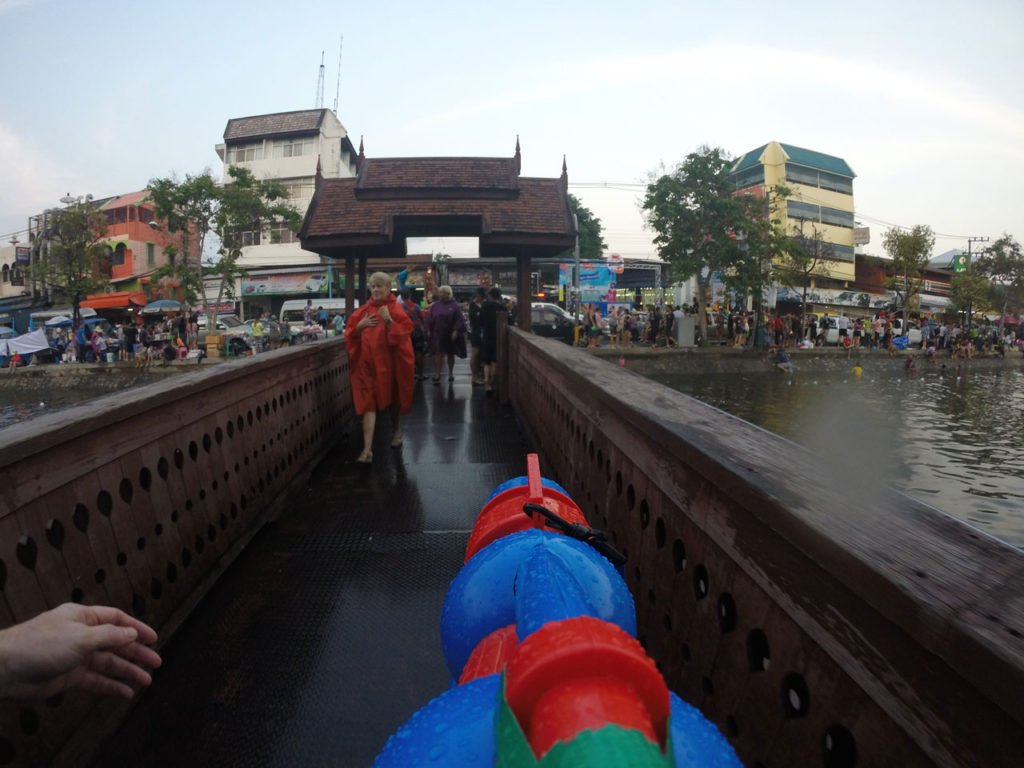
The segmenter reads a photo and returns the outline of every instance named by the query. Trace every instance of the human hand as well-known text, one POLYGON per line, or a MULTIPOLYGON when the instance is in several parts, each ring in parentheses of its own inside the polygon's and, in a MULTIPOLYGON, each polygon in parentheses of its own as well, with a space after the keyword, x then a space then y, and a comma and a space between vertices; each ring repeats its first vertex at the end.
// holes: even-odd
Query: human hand
POLYGON ((378 313, 380 318, 386 323, 390 323, 392 320, 390 313, 387 307, 381 307, 378 313))
POLYGON ((459 335, 458 331, 453 331, 451 334, 451 340, 454 342, 458 340, 459 335))
POLYGON ((71 688, 80 688, 96 693, 131 699, 134 694, 131 685, 148 686, 152 678, 146 668, 155 669, 161 665, 161 657, 147 646, 155 642, 158 637, 153 629, 116 608, 67 603, 0 632, 0 698, 44 698, 71 688))
POLYGON ((357 325, 357 329, 361 330, 365 327, 373 327, 378 324, 379 320, 377 315, 368 315, 361 320, 357 325))

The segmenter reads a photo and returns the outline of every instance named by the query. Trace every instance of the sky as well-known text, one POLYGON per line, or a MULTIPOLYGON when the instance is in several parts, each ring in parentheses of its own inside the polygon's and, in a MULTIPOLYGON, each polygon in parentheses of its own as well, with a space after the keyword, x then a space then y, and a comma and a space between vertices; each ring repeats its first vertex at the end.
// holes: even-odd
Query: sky
MULTIPOLYGON (((650 174, 666 172, 702 145, 721 147, 735 156, 774 140, 842 157, 853 167, 856 220, 871 228, 873 253, 887 227, 927 224, 938 234, 934 253, 965 247, 968 236, 1024 235, 1024 56, 1018 43, 1024 28, 1024 4, 1018 0, 862 2, 649 1, 390 2, 386 0, 221 3, 181 0, 158 7, 118 0, 0 0, 0 244, 23 234, 29 217, 71 195, 111 196, 142 189, 151 178, 222 170, 214 150, 229 118, 316 107, 321 55, 325 65, 324 107, 334 107, 357 147, 361 137, 368 157, 445 156, 511 157, 519 136, 523 176, 557 177, 565 157, 571 192, 602 221, 609 251, 631 259, 657 256, 639 204, 650 174)), ((458 256, 461 245, 453 242, 438 249, 458 256)))

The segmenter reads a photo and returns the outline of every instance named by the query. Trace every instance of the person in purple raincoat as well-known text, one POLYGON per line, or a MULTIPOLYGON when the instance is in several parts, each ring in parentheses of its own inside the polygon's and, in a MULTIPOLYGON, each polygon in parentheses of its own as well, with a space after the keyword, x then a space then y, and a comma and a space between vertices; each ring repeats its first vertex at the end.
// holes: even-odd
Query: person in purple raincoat
POLYGON ((434 365, 433 384, 440 384, 442 356, 447 358, 448 380, 454 382, 454 360, 456 356, 463 359, 467 356, 466 341, 466 323, 459 304, 454 300, 451 286, 443 285, 438 288, 438 299, 431 303, 427 318, 427 325, 429 336, 429 350, 433 357, 434 365))

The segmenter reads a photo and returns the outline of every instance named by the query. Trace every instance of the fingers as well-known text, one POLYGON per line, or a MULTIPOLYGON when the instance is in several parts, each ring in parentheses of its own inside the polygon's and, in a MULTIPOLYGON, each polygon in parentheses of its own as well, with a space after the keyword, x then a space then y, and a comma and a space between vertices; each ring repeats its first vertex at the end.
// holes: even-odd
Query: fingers
POLYGON ((90 662, 88 671, 101 675, 111 680, 125 684, 132 684, 140 686, 147 686, 153 681, 150 673, 144 669, 114 653, 102 651, 94 654, 90 662))
POLYGON ((134 690, 125 683, 109 678, 90 670, 84 670, 78 681, 77 686, 85 690, 102 695, 111 696, 127 699, 133 698, 134 690))
POLYGON ((136 630, 139 641, 146 644, 154 643, 157 639, 157 634, 152 628, 117 608, 106 606, 89 606, 84 608, 98 621, 90 621, 91 624, 107 624, 122 627, 130 627, 136 630))
POLYGON ((121 657, 137 665, 151 669, 159 668, 162 664, 162 659, 158 653, 145 645, 136 642, 122 647, 114 651, 121 657))

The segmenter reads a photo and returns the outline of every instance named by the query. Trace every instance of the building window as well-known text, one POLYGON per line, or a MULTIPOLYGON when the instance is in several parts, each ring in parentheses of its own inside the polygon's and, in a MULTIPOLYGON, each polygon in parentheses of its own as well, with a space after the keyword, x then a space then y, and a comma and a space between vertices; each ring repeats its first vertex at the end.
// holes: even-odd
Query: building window
POLYGON ((270 242, 276 244, 286 244, 299 241, 295 233, 285 226, 274 226, 269 229, 270 242))
POLYGON ((832 252, 832 258, 839 261, 854 262, 855 258, 854 253, 854 248, 851 246, 829 243, 828 245, 832 252))
POLYGON ((792 200, 787 200, 787 214, 789 218, 804 221, 819 222, 819 206, 792 200))
POLYGON ((304 156, 305 155, 312 155, 314 143, 312 138, 295 138, 275 141, 273 147, 273 156, 276 158, 304 156))
POLYGON ((852 195, 852 179, 823 171, 819 173, 819 184, 821 188, 852 195))
POLYGON ((146 248, 146 262, 148 267, 152 267, 155 266, 155 244, 151 243, 147 243, 146 248))
POLYGON ((264 152, 262 142, 256 143, 242 144, 228 148, 226 161, 230 164, 235 164, 262 160, 264 152))
POLYGON ((823 206, 820 210, 820 219, 822 223, 853 229, 854 224, 854 216, 852 212, 848 212, 823 206))
POLYGON ((259 245, 261 241, 260 232, 258 231, 244 231, 240 233, 241 246, 244 247, 259 245))
POLYGON ((290 200, 295 200, 310 199, 314 191, 314 181, 310 178, 305 178, 301 179, 291 179, 278 181, 290 200))
POLYGON ((785 167, 786 179, 792 182, 852 195, 852 179, 840 175, 803 166, 787 163, 785 167))
POLYGON ((752 167, 733 175, 732 179, 736 188, 741 189, 750 186, 765 183, 764 165, 758 164, 752 167))
POLYGON ((10 269, 5 263, 2 267, 2 283, 10 283, 10 269))
POLYGON ((854 214, 847 211, 790 200, 787 203, 787 216, 792 219, 832 225, 852 229, 854 225, 854 214))
POLYGON ((110 262, 112 266, 123 266, 125 263, 126 247, 124 243, 118 243, 111 253, 110 258, 110 262))

